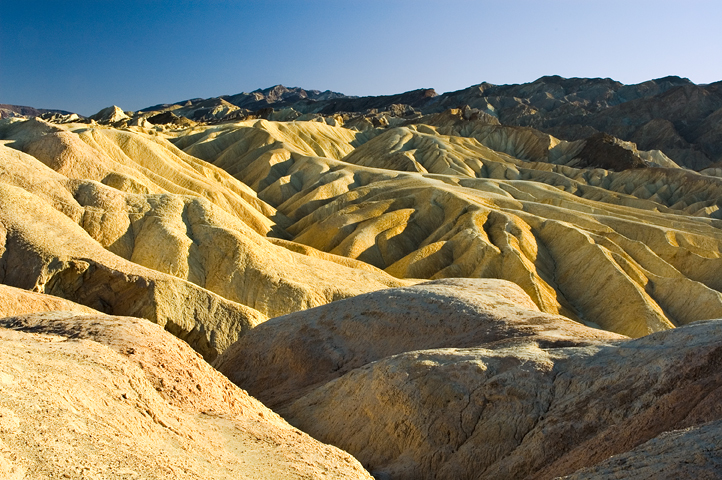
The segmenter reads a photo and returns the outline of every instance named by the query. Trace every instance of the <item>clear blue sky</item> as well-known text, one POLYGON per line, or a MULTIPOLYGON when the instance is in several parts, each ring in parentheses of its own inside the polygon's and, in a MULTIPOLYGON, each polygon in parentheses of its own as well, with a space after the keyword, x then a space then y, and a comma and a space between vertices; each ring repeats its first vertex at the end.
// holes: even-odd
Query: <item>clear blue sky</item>
POLYGON ((669 75, 680 75, 700 84, 722 80, 722 1, 577 0, 479 1, 369 0, 226 0, 64 1, 0 0, 0 102, 69 110, 88 115, 114 103, 129 111, 160 103, 237 93, 279 84, 362 95, 391 94, 428 86, 442 93, 486 81, 497 84, 529 82, 543 75, 610 77, 628 84, 669 75))

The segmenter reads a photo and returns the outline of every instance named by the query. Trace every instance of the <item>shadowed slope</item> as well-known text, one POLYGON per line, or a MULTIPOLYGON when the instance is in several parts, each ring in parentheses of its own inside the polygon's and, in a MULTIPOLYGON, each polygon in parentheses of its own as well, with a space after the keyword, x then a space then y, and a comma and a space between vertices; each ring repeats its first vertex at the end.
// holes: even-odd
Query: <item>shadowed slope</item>
POLYGON ((684 478, 712 478, 721 458, 711 439, 720 433, 722 378, 717 367, 722 349, 722 320, 700 322, 635 340, 579 325, 565 318, 541 313, 517 286, 498 280, 449 279, 362 295, 355 298, 270 320, 252 331, 227 350, 214 364, 231 379, 274 407, 292 424, 355 455, 378 478, 411 479, 545 479, 580 471, 577 476, 632 472, 652 478, 674 444, 678 449, 673 458, 695 457, 693 461, 672 469, 684 478), (631 462, 623 470, 612 455, 619 455, 631 462), (704 445, 705 455, 695 455, 697 445, 704 445), (674 432, 692 426, 692 431, 674 432))
MULTIPOLYGON (((650 458, 641 458, 634 448, 653 439, 658 444, 671 441, 664 433, 694 426, 707 438, 705 455, 697 456, 696 441, 674 442, 678 454, 695 460, 671 470, 685 478, 714 478, 720 463, 719 450, 710 443, 711 435, 719 434, 722 379, 717 368, 722 339, 720 320, 690 325, 637 340, 570 348, 540 348, 533 336, 518 341, 514 346, 460 349, 438 349, 405 353, 370 363, 322 386, 282 410, 285 418, 300 428, 355 455, 376 477, 400 479, 483 479, 552 478, 599 464, 593 472, 604 475, 615 462, 607 460, 610 456, 633 451, 625 457, 633 463, 624 467, 625 472, 649 472, 655 464, 665 464, 666 449, 646 445, 650 458)), ((637 478, 628 474, 613 478, 637 478)))

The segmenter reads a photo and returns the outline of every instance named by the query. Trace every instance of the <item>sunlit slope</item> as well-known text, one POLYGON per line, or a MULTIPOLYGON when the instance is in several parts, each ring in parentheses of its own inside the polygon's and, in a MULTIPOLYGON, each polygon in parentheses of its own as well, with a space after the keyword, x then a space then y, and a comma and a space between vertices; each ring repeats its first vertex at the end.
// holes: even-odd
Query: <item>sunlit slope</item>
MULTIPOLYGON (((482 145, 476 138, 440 135, 433 127, 415 126, 388 130, 359 144, 346 158, 364 166, 310 154, 295 147, 292 141, 278 140, 273 144, 283 159, 269 167, 268 159, 249 150, 239 157, 238 169, 232 170, 233 146, 240 141, 246 149, 261 148, 243 140, 242 130, 248 135, 270 135, 268 122, 223 127, 238 137, 235 143, 224 144, 204 158, 234 172, 235 177, 257 188, 258 196, 289 218, 293 224, 286 229, 296 241, 324 251, 361 260, 402 278, 493 277, 517 282, 544 312, 559 313, 626 335, 638 336, 697 320, 722 316, 721 222, 715 218, 718 184, 706 177, 676 169, 643 169, 614 172, 598 169, 579 169, 549 162, 574 155, 572 143, 552 155, 553 145, 541 162, 525 161, 482 145), (400 163, 420 173, 397 172, 400 163)), ((304 126, 304 133, 344 129, 315 123, 304 126)), ((192 138, 173 140, 190 152, 199 152, 192 138)), ((214 140, 206 135, 203 148, 209 153, 214 140)), ((325 143, 330 135, 324 133, 317 144, 325 143)))
POLYGON ((242 122, 208 127, 202 126, 184 132, 176 138, 168 138, 176 145, 187 153, 212 163, 258 191, 266 187, 270 181, 280 178, 278 174, 289 161, 292 153, 308 156, 318 156, 335 159, 340 159, 353 151, 355 147, 373 136, 376 132, 362 133, 339 127, 333 127, 321 122, 271 122, 264 120, 253 120, 242 122))
MULTIPOLYGON (((277 316, 383 288, 408 284, 372 266, 317 250, 285 240, 264 238, 240 218, 244 212, 237 210, 235 216, 203 196, 168 193, 131 193, 92 180, 71 179, 53 170, 34 157, 9 147, 13 141, 0 146, 1 225, 4 232, 2 261, 6 264, 0 283, 55 294, 109 313, 141 316, 164 324, 168 321, 179 323, 178 335, 199 335, 203 340, 197 349, 211 356, 224 349, 248 328, 269 317, 277 316), (220 314, 218 308, 239 312, 220 314), (168 286, 170 293, 165 293, 160 284, 168 286)), ((42 142, 44 133, 35 138, 25 132, 34 142, 42 142)), ((236 179, 226 176, 230 184, 241 184, 236 179)), ((210 171, 213 167, 195 159, 202 166, 210 171)), ((65 151, 72 158, 74 147, 65 151)))
POLYGON ((71 179, 93 180, 126 192, 145 194, 170 193, 203 197, 241 220, 259 233, 266 234, 274 228, 274 209, 257 198, 255 192, 220 169, 207 164, 177 149, 156 132, 139 129, 132 131, 80 124, 60 125, 49 124, 40 120, 32 119, 27 121, 3 122, 0 126, 0 139, 8 140, 9 146, 28 153, 59 173, 71 179))
MULTIPOLYGON (((15 480, 22 478, 101 478, 109 480, 141 479, 225 479, 283 480, 292 479, 373 479, 351 455, 323 444, 296 429, 209 366, 188 345, 149 322, 134 318, 62 311, 0 318, 0 377, 4 380, 1 413, 3 450, 0 454, 0 479, 15 480)), ((43 297, 38 294, 28 294, 24 297, 43 297)))
POLYGON ((398 280, 379 270, 371 268, 354 271, 347 262, 303 254, 275 245, 253 231, 235 217, 201 198, 175 195, 132 195, 95 184, 85 184, 75 190, 76 197, 86 209, 82 225, 94 238, 111 251, 138 264, 182 278, 208 289, 226 298, 249 306, 271 317, 323 304, 360 293, 399 284, 398 280))
POLYGON ((7 285, 61 297, 106 313, 142 317, 159 324, 186 341, 207 358, 212 359, 237 339, 244 331, 265 320, 265 316, 249 307, 233 302, 189 282, 130 262, 105 250, 77 224, 36 195, 4 182, 0 182, 0 282, 7 285))

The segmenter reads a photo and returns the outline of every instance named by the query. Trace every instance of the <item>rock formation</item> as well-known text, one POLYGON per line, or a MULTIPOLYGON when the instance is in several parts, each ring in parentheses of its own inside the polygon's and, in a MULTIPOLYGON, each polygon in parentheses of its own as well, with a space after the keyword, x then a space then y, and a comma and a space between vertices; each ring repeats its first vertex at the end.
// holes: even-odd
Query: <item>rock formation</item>
POLYGON ((639 336, 696 320, 722 316, 719 276, 721 238, 717 224, 720 183, 715 179, 679 169, 636 169, 619 172, 571 167, 554 163, 573 162, 585 143, 575 144, 520 128, 481 124, 470 119, 462 129, 453 121, 447 133, 459 132, 469 136, 443 135, 439 126, 411 125, 372 133, 352 131, 319 123, 278 124, 264 120, 195 129, 172 140, 189 153, 222 167, 258 192, 258 196, 290 219, 287 231, 295 241, 330 253, 361 260, 403 278, 496 277, 518 283, 544 313, 560 314, 626 335, 639 336), (606 308, 600 298, 618 298, 618 309, 606 308), (689 306, 690 294, 698 300, 689 306), (515 158, 510 152, 530 159, 515 158), (479 139, 499 149, 487 147, 479 139))
POLYGON ((308 391, 369 363, 400 353, 416 350, 456 347, 460 348, 502 343, 506 340, 527 336, 544 345, 575 345, 594 340, 627 338, 600 330, 586 328, 563 317, 544 314, 518 286, 504 280, 445 279, 424 283, 410 287, 377 291, 309 310, 275 318, 253 329, 215 361, 214 366, 237 384, 272 408, 281 407, 298 398, 308 391))
POLYGON ((134 318, 62 312, 9 317, 0 320, 0 477, 10 480, 26 478, 183 479, 227 479, 346 478, 371 479, 355 459, 340 450, 320 443, 290 425, 207 365, 189 346, 147 321, 134 318))
MULTIPOLYGON (((589 142, 566 142, 528 128, 504 127, 476 116, 450 112, 403 126, 358 132, 317 122, 271 122, 262 120, 176 130, 149 131, 140 127, 124 130, 99 126, 53 125, 37 120, 6 120, 0 130, 8 145, 29 155, 3 146, 7 182, 41 198, 83 230, 98 245, 118 257, 194 284, 256 311, 252 323, 382 288, 409 285, 415 278, 496 277, 517 283, 544 313, 558 314, 625 335, 638 336, 699 320, 722 316, 722 285, 716 273, 720 265, 719 202, 722 179, 673 168, 643 168, 618 172, 580 167, 580 153, 591 148, 589 142), (609 310, 598 298, 618 298, 619 308, 609 310), (270 242, 261 235, 281 237, 270 242)), ((233 333, 204 355, 214 356, 241 334, 233 333)), ((45 283, 30 279, 13 285, 40 290, 45 283)), ((615 144, 617 148, 641 160, 645 153, 615 144)), ((75 294, 56 289, 71 300, 79 301, 75 294)), ((130 314, 107 305, 103 311, 130 314)))
MULTIPOLYGON (((690 453, 705 440, 706 455, 694 459, 694 468, 709 475, 719 467, 719 450, 711 441, 712 432, 719 432, 721 379, 717 368, 722 330, 719 320, 687 326, 634 341, 590 339, 574 346, 557 346, 531 336, 468 348, 453 348, 413 351, 375 361, 320 386, 280 410, 287 420, 315 437, 351 452, 378 478, 410 479, 521 478, 551 478, 593 466, 598 475, 611 470, 624 460, 607 460, 610 456, 623 454, 635 459, 636 469, 654 472, 672 444, 690 453), (688 445, 671 440, 682 435, 690 437, 688 445), (640 451, 646 449, 655 457, 642 459, 640 451), (689 427, 696 431, 674 433, 689 427)), ((322 356, 317 366, 324 369, 326 361, 322 356)))

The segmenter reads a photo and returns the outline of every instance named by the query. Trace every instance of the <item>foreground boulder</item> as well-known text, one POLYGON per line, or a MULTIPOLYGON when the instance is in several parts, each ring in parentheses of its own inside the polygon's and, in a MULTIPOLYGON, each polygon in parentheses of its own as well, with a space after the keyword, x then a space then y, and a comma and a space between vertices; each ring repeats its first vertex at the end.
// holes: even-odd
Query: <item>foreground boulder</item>
POLYGON ((226 380, 185 344, 147 320, 92 314, 56 312, 0 319, 0 475, 1 479, 43 478, 128 479, 202 479, 371 478, 353 457, 335 448, 320 443, 285 423, 281 418, 226 380))

